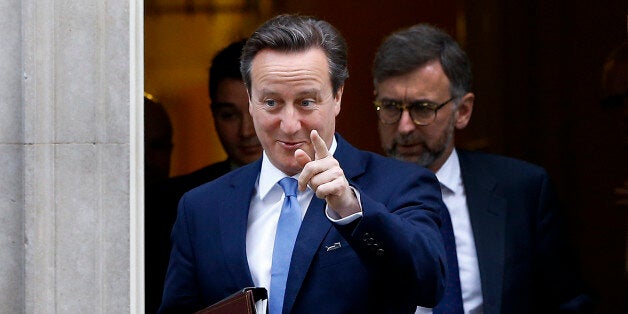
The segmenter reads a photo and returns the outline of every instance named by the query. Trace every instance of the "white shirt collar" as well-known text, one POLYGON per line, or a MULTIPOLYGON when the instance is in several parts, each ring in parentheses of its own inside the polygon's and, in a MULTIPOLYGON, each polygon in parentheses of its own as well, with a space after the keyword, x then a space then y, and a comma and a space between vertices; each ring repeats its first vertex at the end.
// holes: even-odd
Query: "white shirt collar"
MULTIPOLYGON (((288 176, 272 164, 270 160, 265 151, 263 152, 262 164, 260 174, 258 178, 258 192, 261 199, 264 199, 273 187, 279 181, 283 178, 288 176)), ((333 155, 337 147, 337 142, 334 135, 332 142, 329 153, 333 155)), ((298 179, 300 172, 291 177, 298 179)))
POLYGON ((455 147, 445 162, 441 167, 435 174, 442 187, 446 189, 450 192, 456 192, 456 188, 460 186, 461 182, 461 173, 460 169, 459 160, 455 147))

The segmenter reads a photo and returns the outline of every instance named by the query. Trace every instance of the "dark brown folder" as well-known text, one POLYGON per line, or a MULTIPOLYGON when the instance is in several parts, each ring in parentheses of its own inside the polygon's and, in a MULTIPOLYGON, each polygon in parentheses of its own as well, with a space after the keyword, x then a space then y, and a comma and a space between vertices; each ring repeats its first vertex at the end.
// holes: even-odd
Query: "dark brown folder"
POLYGON ((261 287, 247 287, 202 310, 195 312, 195 314, 257 314, 255 304, 256 301, 267 299, 267 292, 265 288, 261 287))

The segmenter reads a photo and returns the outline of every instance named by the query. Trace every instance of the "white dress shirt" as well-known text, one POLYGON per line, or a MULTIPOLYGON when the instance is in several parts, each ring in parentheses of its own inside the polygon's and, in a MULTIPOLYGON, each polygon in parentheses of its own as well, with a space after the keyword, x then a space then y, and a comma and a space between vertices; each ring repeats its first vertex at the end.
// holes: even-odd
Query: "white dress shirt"
MULTIPOLYGON (((456 249, 459 267, 459 272, 463 304, 465 313, 472 314, 483 313, 482 305, 483 301, 479 268, 475 243, 466 200, 466 195, 462 180, 460 166, 458 156, 455 148, 441 168, 435 173, 441 185, 441 189, 443 200, 450 214, 455 237, 456 249)), ((431 313, 431 309, 419 307, 415 313, 431 313)))
MULTIPOLYGON (((285 197, 282 188, 277 184, 281 179, 288 176, 272 164, 264 151, 263 153, 261 170, 256 182, 255 193, 251 199, 248 218, 246 240, 246 254, 253 281, 256 287, 265 287, 268 291, 270 287, 271 269, 275 235, 283 201, 285 197)), ((304 192, 297 191, 297 199, 301 209, 303 219, 314 194, 313 190, 308 186, 304 192)), ((328 206, 325 211, 328 219, 337 224, 347 224, 362 216, 362 212, 340 219, 328 206)), ((335 137, 329 150, 330 155, 335 152, 337 144, 335 137)), ((359 200, 359 193, 352 188, 359 200)), ((298 179, 300 173, 291 177, 298 179)))

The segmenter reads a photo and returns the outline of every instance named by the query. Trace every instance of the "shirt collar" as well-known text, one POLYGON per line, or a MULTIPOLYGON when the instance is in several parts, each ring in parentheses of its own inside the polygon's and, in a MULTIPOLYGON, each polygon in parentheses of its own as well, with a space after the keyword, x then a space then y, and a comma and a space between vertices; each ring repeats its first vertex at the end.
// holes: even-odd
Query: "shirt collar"
MULTIPOLYGON (((258 192, 261 199, 264 199, 266 196, 275 185, 279 181, 283 178, 288 176, 272 164, 270 160, 265 151, 263 151, 262 162, 260 174, 258 178, 258 192)), ((329 153, 333 155, 337 147, 337 143, 334 135, 332 142, 329 153)), ((300 175, 300 172, 292 176, 293 178, 298 179, 300 175)))
POLYGON ((461 180, 461 174, 459 161, 456 149, 454 148, 449 156, 445 162, 441 167, 435 174, 441 186, 450 192, 455 192, 456 187, 460 186, 461 180))

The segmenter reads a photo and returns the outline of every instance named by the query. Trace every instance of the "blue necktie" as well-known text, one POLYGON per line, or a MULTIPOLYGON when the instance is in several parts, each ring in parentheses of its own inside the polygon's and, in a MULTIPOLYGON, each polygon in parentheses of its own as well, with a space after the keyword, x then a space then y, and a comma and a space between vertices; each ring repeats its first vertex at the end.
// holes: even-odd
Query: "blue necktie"
POLYGON ((298 183, 296 179, 290 177, 286 177, 279 181, 279 185, 283 188, 285 196, 278 222, 273 251, 272 259, 269 304, 269 314, 278 314, 282 313, 283 304, 288 274, 290 267, 290 263, 294 246, 302 220, 300 207, 297 198, 297 187, 298 183))
POLYGON ((453 314, 464 313, 461 291, 460 282, 458 263, 456 251, 456 247, 452 224, 448 210, 445 210, 442 216, 441 214, 442 222, 441 231, 445 245, 448 273, 444 295, 440 302, 433 309, 433 314, 453 314))

